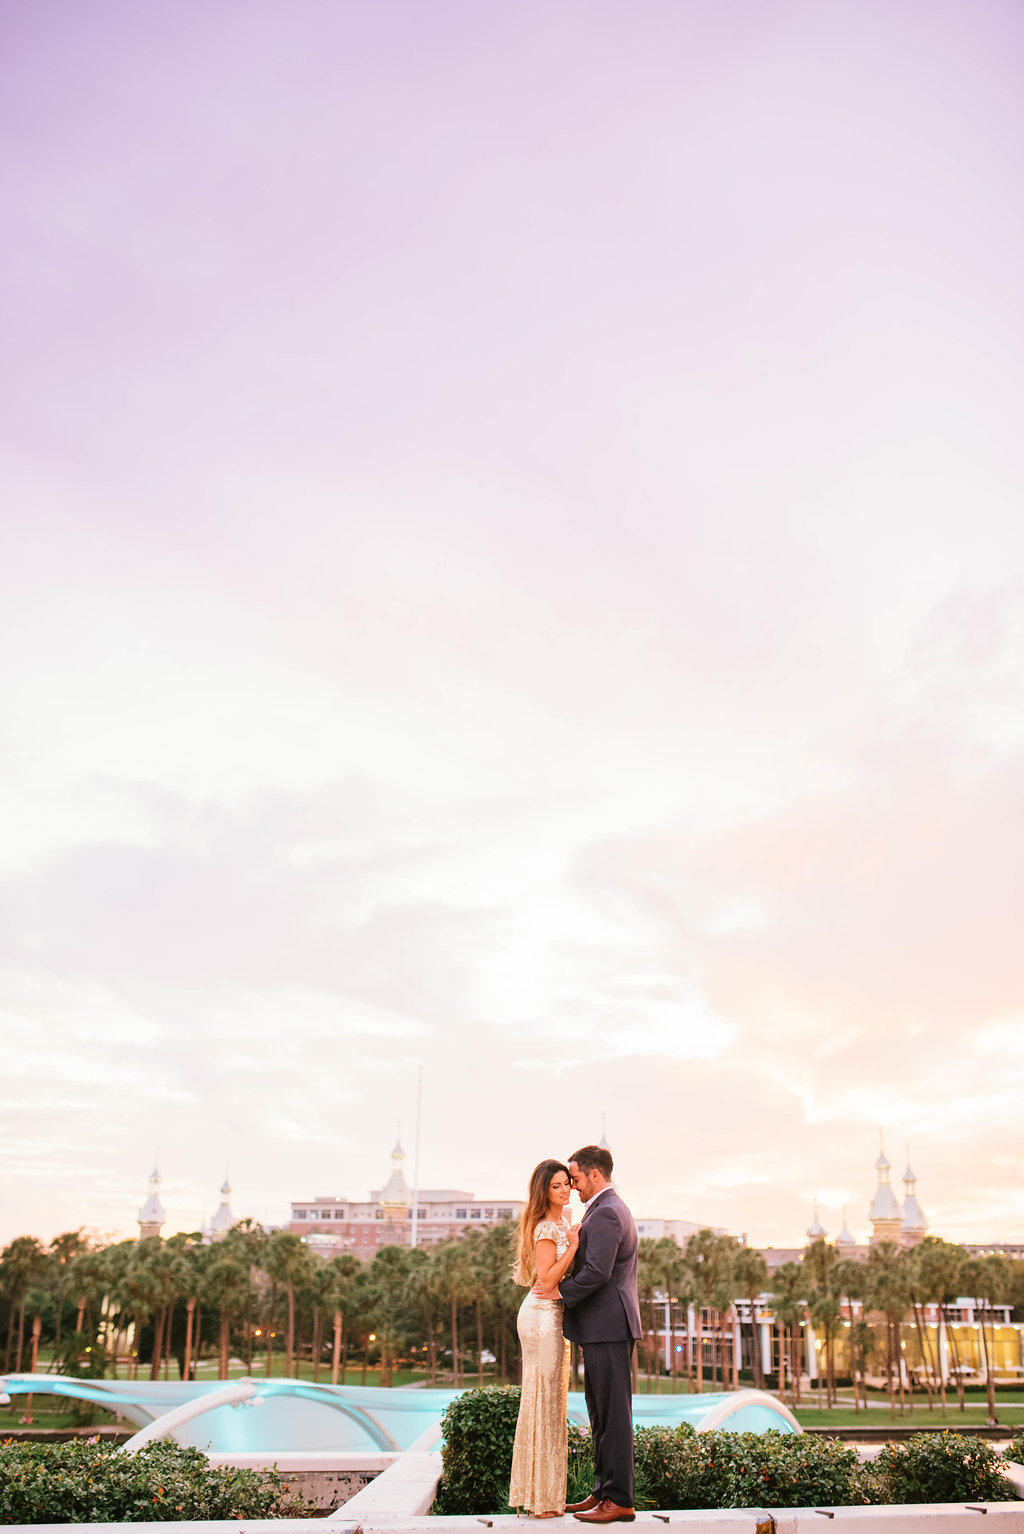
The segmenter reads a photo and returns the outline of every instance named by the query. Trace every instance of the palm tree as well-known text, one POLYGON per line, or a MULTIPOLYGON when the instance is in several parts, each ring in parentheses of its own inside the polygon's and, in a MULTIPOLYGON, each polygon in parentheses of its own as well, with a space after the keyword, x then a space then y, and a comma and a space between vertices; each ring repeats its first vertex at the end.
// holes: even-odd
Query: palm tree
POLYGON ((475 1284, 468 1258, 468 1250, 460 1240, 456 1239, 445 1243, 438 1247, 436 1254, 440 1282, 450 1307, 452 1348, 453 1382, 457 1389, 460 1381, 458 1313, 460 1306, 473 1299, 475 1284))
POLYGON ((715 1352, 720 1354, 724 1385, 724 1352, 721 1323, 722 1311, 731 1307, 733 1291, 733 1259, 736 1247, 730 1238, 718 1236, 708 1228, 703 1228, 689 1239, 686 1249, 686 1262, 692 1276, 695 1308, 697 1312, 697 1345, 698 1349, 696 1387, 698 1393, 703 1392, 703 1309, 712 1311, 713 1354, 712 1359, 712 1382, 714 1382, 715 1352))
MULTIPOLYGON (((245 1320, 245 1344, 247 1373, 252 1374, 257 1315, 257 1307, 261 1281, 261 1264, 267 1248, 268 1236, 261 1224, 249 1218, 235 1223, 219 1243, 217 1249, 222 1256, 227 1256, 248 1268, 250 1280, 245 1320)), ((272 1327, 268 1327, 268 1338, 272 1327)))
POLYGON ((461 1238, 468 1248, 467 1259, 474 1283, 473 1299, 475 1316, 477 1348, 477 1387, 482 1389, 484 1377, 483 1355, 484 1351, 484 1303, 491 1277, 490 1266, 490 1256, 485 1229, 467 1231, 461 1238))
MULTIPOLYGON (((141 1362, 142 1332, 144 1324, 155 1316, 160 1303, 160 1286, 155 1276, 153 1260, 164 1244, 159 1236, 150 1236, 136 1242, 123 1273, 123 1292, 129 1304, 134 1323, 135 1353, 134 1363, 136 1378, 141 1362)), ((154 1346, 152 1358, 156 1356, 156 1336, 154 1331, 154 1346)), ((77 1264, 78 1271, 85 1263, 77 1264)))
POLYGON ((419 1335, 427 1335, 427 1361, 430 1384, 436 1382, 436 1338, 441 1315, 441 1303, 435 1280, 436 1276, 430 1252, 421 1245, 409 1251, 404 1299, 419 1335))
POLYGON ((278 1229, 270 1236, 263 1261, 263 1267, 270 1278, 284 1287, 288 1303, 288 1326, 287 1330, 285 1370, 287 1376, 292 1377, 294 1362, 295 1315, 295 1288, 306 1281, 312 1260, 307 1246, 296 1233, 278 1229))
MULTIPOLYGON (((484 1234, 481 1268, 492 1326, 492 1350, 497 1358, 499 1378, 504 1379, 509 1376, 509 1340, 514 1337, 518 1343, 516 1324, 518 1312, 523 1300, 523 1290, 513 1282, 511 1275, 516 1253, 516 1229, 512 1221, 504 1221, 488 1228, 484 1234)), ((513 1356, 519 1355, 516 1347, 513 1356)))
MULTIPOLYGON (((662 1273, 661 1255, 657 1249, 657 1242, 651 1238, 641 1238, 638 1245, 637 1262, 637 1284, 639 1299, 646 1308, 648 1322, 646 1354, 647 1374, 649 1385, 654 1373, 657 1354, 656 1341, 655 1292, 658 1286, 662 1273)), ((656 1389, 660 1394, 660 1371, 659 1367, 656 1389)))
MULTIPOLYGON (((205 1271, 213 1259, 214 1248, 205 1246, 199 1233, 178 1233, 168 1239, 165 1247, 176 1255, 179 1264, 178 1275, 179 1281, 177 1299, 184 1299, 186 1319, 182 1349, 178 1356, 179 1374, 184 1381, 190 1379, 194 1373, 192 1355, 193 1343, 198 1337, 196 1322, 203 1286, 205 1271)), ((168 1323, 166 1354, 170 1358, 171 1348, 171 1327, 168 1323)), ((248 1366, 251 1373, 251 1335, 248 1335, 248 1366)), ((227 1255, 221 1243, 219 1250, 221 1255, 227 1255)))
POLYGON ((380 1382, 382 1386, 392 1384, 392 1372, 400 1326, 400 1314, 408 1278, 407 1249, 396 1245, 387 1245, 378 1249, 370 1265, 370 1278, 375 1294, 374 1323, 381 1350, 380 1365, 380 1382))
POLYGON ((136 1284, 136 1291, 154 1317, 154 1330, 150 1374, 150 1380, 158 1380, 165 1353, 169 1353, 170 1331, 174 1303, 187 1286, 188 1274, 179 1250, 169 1242, 165 1243, 158 1237, 151 1237, 139 1242, 129 1268, 129 1279, 136 1284))
POLYGON ((656 1242, 656 1263, 659 1285, 665 1296, 670 1379, 672 1392, 676 1390, 678 1371, 675 1323, 677 1309, 680 1304, 688 1304, 691 1297, 692 1277, 683 1253, 675 1240, 669 1237, 661 1237, 656 1242))
MULTIPOLYGON (((854 1377, 854 1406, 856 1411, 858 1407, 857 1385, 859 1380, 862 1390, 864 1387, 864 1379, 869 1361, 876 1351, 877 1339, 875 1329, 864 1319, 851 1321, 850 1336, 851 1364, 854 1377)), ((865 1393, 864 1409, 867 1410, 868 1405, 865 1393)))
POLYGON ((359 1261, 351 1254, 341 1254, 330 1259, 324 1266, 325 1283, 322 1301, 333 1318, 333 1330, 331 1383, 338 1384, 340 1371, 342 1383, 345 1383, 345 1353, 348 1347, 344 1332, 346 1316, 352 1303, 355 1278, 360 1269, 359 1261))
POLYGON ((64 1296, 70 1274, 71 1265, 77 1256, 88 1249, 88 1241, 83 1237, 81 1228, 76 1231, 62 1233, 52 1239, 49 1249, 50 1255, 55 1271, 55 1326, 54 1347, 55 1353, 59 1354, 62 1327, 64 1296))
MULTIPOLYGON (((126 1285, 126 1275, 137 1245, 135 1240, 126 1240, 105 1248, 88 1248, 78 1253, 71 1261, 68 1281, 69 1292, 77 1297, 78 1308, 74 1346, 79 1347, 85 1312, 97 1306, 104 1317, 103 1337, 105 1350, 110 1352, 113 1376, 117 1377, 118 1354, 121 1347, 127 1347, 126 1330, 131 1323, 126 1285)), ((136 1361, 133 1357, 129 1362, 129 1378, 136 1361)))
MULTIPOLYGON (((838 1294, 847 1300, 849 1312, 849 1330, 850 1366, 853 1385, 855 1413, 859 1408, 860 1396, 864 1389, 863 1376, 867 1358, 873 1347, 874 1333, 864 1320, 855 1318, 854 1301, 864 1301, 867 1288, 864 1264, 854 1259, 839 1259, 833 1271, 833 1280, 838 1294), (867 1337, 869 1332, 872 1348, 868 1348, 867 1337)), ((868 1405, 865 1397, 865 1410, 868 1405)))
POLYGON ((928 1331, 923 1319, 922 1308, 927 1301, 927 1295, 922 1295, 922 1264, 927 1264, 926 1248, 922 1245, 911 1249, 907 1254, 906 1265, 912 1311, 924 1368, 926 1388, 928 1392, 929 1410, 933 1410, 933 1391, 937 1387, 941 1392, 942 1414, 946 1414, 945 1389, 936 1355, 934 1360, 929 1342, 928 1331))
POLYGON ((774 1286, 772 1298, 779 1335, 779 1395, 784 1399, 787 1375, 795 1379, 795 1402, 800 1402, 802 1363, 798 1358, 794 1364, 791 1352, 791 1340, 796 1330, 802 1327, 806 1311, 806 1302, 804 1296, 807 1280, 799 1264, 795 1262, 782 1263, 771 1278, 774 1286))
MULTIPOLYGON (((354 1314, 357 1333, 361 1340, 360 1353, 361 1385, 366 1386, 373 1344, 377 1342, 376 1323, 378 1296, 368 1265, 356 1276, 354 1314)), ((378 1354, 378 1367, 381 1358, 378 1354)))
POLYGON ((757 1389, 764 1389, 764 1376, 761 1347, 757 1319, 757 1298, 767 1290, 768 1278, 767 1264, 760 1252, 749 1247, 743 1247, 737 1253, 734 1266, 734 1280, 738 1291, 749 1303, 752 1323, 754 1344, 753 1355, 754 1384, 757 1389))
POLYGON ((731 1386, 738 1389, 739 1351, 736 1340, 738 1331, 738 1315, 734 1303, 735 1281, 734 1264, 737 1247, 731 1238, 719 1236, 715 1267, 715 1280, 712 1293, 718 1340, 719 1377, 721 1385, 725 1386, 726 1351, 725 1344, 725 1319, 728 1314, 733 1321, 731 1386))
POLYGON ((901 1414, 905 1411, 905 1401, 901 1330, 901 1322, 910 1305, 909 1272, 904 1253, 891 1242, 881 1242, 869 1250, 866 1275, 868 1304, 885 1316, 887 1345, 886 1350, 886 1365, 891 1414, 895 1418, 896 1389, 898 1385, 901 1414))
MULTIPOLYGON (((956 1329, 949 1325, 947 1307, 961 1291, 961 1271, 968 1257, 962 1247, 928 1235, 913 1251, 911 1269, 916 1291, 925 1303, 933 1303, 938 1307, 943 1333, 953 1354, 955 1386, 960 1410, 965 1411, 963 1380, 956 1329)), ((943 1409, 945 1411, 945 1386, 940 1368, 943 1409)))
POLYGON ((326 1262, 316 1261, 309 1275, 306 1290, 311 1305, 312 1319, 311 1353, 313 1381, 318 1383, 322 1360, 323 1346, 323 1318, 325 1313, 331 1313, 332 1279, 326 1262))
POLYGON ((219 1257, 211 1263, 204 1276, 203 1292, 204 1300, 219 1312, 219 1358, 218 1379, 227 1380, 230 1360, 230 1330, 232 1320, 243 1312, 249 1295, 250 1279, 247 1267, 229 1256, 219 1257))
POLYGON ((994 1367, 994 1303, 1001 1300, 1003 1292, 1007 1289, 1006 1259, 995 1255, 967 1260, 961 1270, 961 1282, 965 1287, 965 1292, 974 1296, 976 1313, 979 1319, 986 1384, 988 1426, 996 1426, 994 1367), (986 1329, 986 1314, 992 1335, 991 1347, 986 1329))
POLYGON ((0 1282, 10 1301, 10 1319, 4 1369, 10 1369, 12 1343, 16 1337, 15 1372, 20 1372, 22 1357, 26 1298, 29 1288, 46 1273, 48 1265, 46 1254, 40 1242, 35 1237, 21 1236, 9 1243, 0 1254, 0 1282), (17 1312, 16 1332, 14 1321, 17 1312))
MULTIPOLYGON (((803 1265, 810 1271, 812 1286, 809 1304, 812 1323, 825 1340, 824 1373, 829 1407, 833 1404, 835 1392, 834 1348, 836 1335, 843 1321, 841 1305, 842 1287, 840 1280, 841 1261, 835 1247, 828 1244, 822 1239, 816 1239, 804 1254, 803 1265)), ((819 1371, 818 1397, 820 1409, 822 1377, 819 1371)))

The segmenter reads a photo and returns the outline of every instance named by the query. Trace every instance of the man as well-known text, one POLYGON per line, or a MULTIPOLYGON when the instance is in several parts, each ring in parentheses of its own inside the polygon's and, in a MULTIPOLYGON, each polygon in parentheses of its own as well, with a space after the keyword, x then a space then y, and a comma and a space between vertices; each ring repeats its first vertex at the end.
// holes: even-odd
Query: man
POLYGON ((565 1337, 582 1345, 585 1374, 585 1394, 591 1426, 595 1466, 594 1491, 584 1502, 566 1507, 580 1522, 599 1524, 634 1520, 634 1474, 631 1375, 632 1351, 641 1333, 637 1286, 637 1236, 631 1213, 611 1185, 612 1157, 607 1150, 589 1144, 568 1158, 571 1181, 586 1207, 579 1231, 579 1247, 573 1274, 550 1291, 537 1284, 533 1292, 541 1298, 564 1300, 563 1329, 565 1337))

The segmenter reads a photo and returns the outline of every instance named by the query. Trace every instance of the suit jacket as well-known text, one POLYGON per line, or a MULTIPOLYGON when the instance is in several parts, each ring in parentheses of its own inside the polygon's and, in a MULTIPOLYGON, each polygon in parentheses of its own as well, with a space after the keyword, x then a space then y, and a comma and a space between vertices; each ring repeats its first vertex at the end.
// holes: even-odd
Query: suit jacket
POLYGON ((578 1251, 572 1276, 563 1279, 557 1287, 564 1302, 563 1329, 566 1338, 577 1343, 606 1342, 640 1338, 641 1330, 637 1288, 637 1262, 638 1240, 630 1210, 612 1188, 598 1198, 581 1222, 578 1251))

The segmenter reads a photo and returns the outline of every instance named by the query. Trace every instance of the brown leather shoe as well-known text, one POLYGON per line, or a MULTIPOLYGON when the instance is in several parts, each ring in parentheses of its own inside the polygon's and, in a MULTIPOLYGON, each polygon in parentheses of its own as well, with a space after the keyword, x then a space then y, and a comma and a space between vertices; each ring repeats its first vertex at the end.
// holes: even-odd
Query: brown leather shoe
POLYGON ((601 1500, 595 1494, 590 1494, 585 1500, 574 1504, 566 1504, 566 1512, 574 1514, 581 1511, 587 1511, 600 1505, 601 1500))
POLYGON ((630 1522, 635 1520, 635 1512, 633 1508, 619 1506, 604 1498, 593 1511, 585 1513, 578 1513, 574 1515, 579 1521, 589 1524, 606 1524, 618 1521, 630 1522))

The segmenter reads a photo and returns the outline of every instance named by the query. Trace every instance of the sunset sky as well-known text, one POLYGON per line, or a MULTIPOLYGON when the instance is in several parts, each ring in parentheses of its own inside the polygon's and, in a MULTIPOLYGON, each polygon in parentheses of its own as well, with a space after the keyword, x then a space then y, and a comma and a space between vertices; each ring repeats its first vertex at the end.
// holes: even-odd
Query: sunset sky
POLYGON ((281 1223, 291 1197, 364 1197, 386 1177, 398 1122, 411 1160, 417 1069, 423 1066, 422 1185, 520 1197, 534 1162, 608 1133, 633 1211, 722 1224, 760 1244, 800 1242, 817 1195, 824 1225, 865 1238, 880 1126, 898 1178, 909 1146, 931 1230, 958 1239, 1024 1239, 1024 175, 1024 7, 1004 0, 7 0, 0 21, 0 143, 5 307, 0 412, 0 1241, 77 1227, 130 1235, 157 1153, 170 1230, 195 1228, 230 1166, 234 1213, 281 1223))

